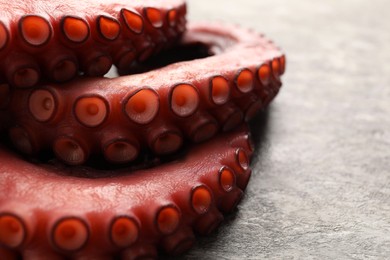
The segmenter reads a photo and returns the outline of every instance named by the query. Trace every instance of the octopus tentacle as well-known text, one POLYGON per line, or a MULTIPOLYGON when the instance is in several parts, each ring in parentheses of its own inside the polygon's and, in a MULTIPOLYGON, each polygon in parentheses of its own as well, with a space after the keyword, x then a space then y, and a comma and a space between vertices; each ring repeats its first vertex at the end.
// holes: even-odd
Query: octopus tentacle
POLYGON ((0 68, 0 78, 4 78, 3 81, 15 87, 24 88, 35 86, 43 77, 58 82, 65 82, 75 77, 79 71, 92 76, 102 76, 108 71, 113 63, 122 68, 130 67, 134 61, 143 60, 169 46, 182 34, 186 21, 184 17, 186 9, 184 0, 156 1, 117 1, 109 2, 101 0, 99 1, 68 1, 59 8, 59 4, 55 1, 45 1, 39 4, 34 1, 12 1, 5 6, 0 21, 0 56, 7 65, 0 68), (24 6, 24 10, 20 10, 20 6, 24 6), (128 56, 122 60, 120 56, 128 56), (129 58, 130 53, 135 59, 129 58), (154 46, 162 46, 158 49, 154 46))
POLYGON ((224 219, 223 214, 234 210, 242 198, 251 175, 250 160, 254 148, 246 124, 261 109, 268 105, 279 91, 286 62, 285 56, 273 42, 254 32, 237 27, 218 24, 192 24, 186 29, 186 6, 183 0, 158 1, 154 0, 116 1, 111 2, 104 0, 79 2, 72 0, 65 3, 26 1, 21 5, 18 1, 5 5, 0 22, 0 57, 3 61, 0 67, 0 140, 5 142, 0 148, 0 258, 5 259, 124 259, 157 258, 159 250, 175 256, 188 250, 195 244, 196 234, 207 235, 214 231, 224 219), (110 79, 99 77, 106 74, 113 64, 118 68, 119 77, 110 79), (27 160, 15 154, 9 146, 11 142, 17 150, 28 155, 27 160), (101 157, 111 164, 101 162, 101 157))
MULTIPOLYGON (((85 163, 90 155, 101 154, 111 162, 126 163, 136 159, 139 151, 147 149, 158 155, 163 155, 175 152, 188 140, 195 142, 206 141, 219 131, 226 132, 249 120, 272 100, 281 86, 280 77, 284 70, 283 53, 265 38, 253 32, 226 25, 205 25, 200 24, 191 26, 180 44, 184 57, 196 44, 198 52, 207 52, 210 56, 192 61, 183 61, 141 74, 111 78, 80 78, 70 83, 60 85, 48 84, 40 85, 32 90, 13 90, 11 106, 9 112, 14 118, 11 128, 11 138, 18 149, 31 155, 41 150, 53 149, 60 160, 72 165, 85 163), (21 136, 26 140, 20 145, 21 136), (241 58, 237 62, 237 52, 241 58), (15 126, 19 134, 15 135, 15 126), (125 136, 127 131, 132 136, 125 136)), ((152 26, 157 27, 157 21, 160 17, 154 10, 149 14, 152 26)), ((149 61, 144 67, 162 66, 149 61)), ((169 57, 171 53, 165 54, 169 57)))
POLYGON ((0 155, 4 162, 0 166, 0 257, 21 254, 26 258, 39 256, 46 252, 56 257, 64 256, 79 259, 88 256, 103 256, 121 255, 125 259, 132 259, 137 256, 149 256, 155 258, 157 249, 163 249, 170 254, 177 255, 191 248, 195 241, 194 233, 207 234, 218 227, 223 218, 222 212, 232 211, 240 199, 250 174, 249 161, 252 152, 246 126, 219 136, 208 142, 190 148, 180 160, 167 163, 153 168, 134 171, 127 169, 117 170, 115 178, 111 178, 112 172, 108 170, 99 170, 88 168, 73 168, 32 163, 24 161, 10 151, 0 147, 0 155), (12 193, 12 200, 7 196, 12 193))

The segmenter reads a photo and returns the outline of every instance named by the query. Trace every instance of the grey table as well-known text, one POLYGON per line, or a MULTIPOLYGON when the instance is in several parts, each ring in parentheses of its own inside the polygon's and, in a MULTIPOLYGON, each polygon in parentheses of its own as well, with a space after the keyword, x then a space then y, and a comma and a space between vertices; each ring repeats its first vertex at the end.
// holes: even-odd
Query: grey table
POLYGON ((257 0, 189 0, 189 20, 222 20, 253 28, 266 34, 284 49, 288 57, 287 71, 283 79, 284 85, 279 95, 268 110, 257 117, 252 127, 257 149, 252 162, 253 174, 244 199, 235 213, 228 216, 218 231, 209 237, 201 238, 192 250, 181 259, 299 259, 303 258, 326 259, 390 259, 390 0, 346 0, 342 1, 282 0, 269 1, 257 0))

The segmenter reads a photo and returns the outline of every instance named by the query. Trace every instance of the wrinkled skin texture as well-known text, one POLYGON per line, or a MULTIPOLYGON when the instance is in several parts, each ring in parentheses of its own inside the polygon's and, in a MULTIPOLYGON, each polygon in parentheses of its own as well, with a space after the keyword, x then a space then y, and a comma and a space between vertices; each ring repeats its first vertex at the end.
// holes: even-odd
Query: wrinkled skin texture
MULTIPOLYGON (((25 36, 13 38, 16 27, 22 28, 20 21, 27 9, 13 7, 22 12, 2 21, 2 26, 4 43, 0 53, 5 59, 17 51, 22 59, 38 63, 44 50, 50 52, 68 48, 83 57, 105 45, 111 52, 128 47, 120 39, 129 37, 135 45, 130 47, 133 55, 123 63, 116 63, 121 73, 144 73, 110 79, 78 77, 68 83, 52 83, 54 74, 45 76, 45 81, 21 81, 24 85, 18 85, 5 73, 4 84, 0 84, 0 137, 6 141, 0 148, 0 259, 40 259, 45 256, 54 259, 122 259, 157 258, 159 249, 171 255, 178 255, 192 247, 195 240, 195 233, 207 235, 215 229, 223 219, 222 213, 234 211, 250 178, 250 157, 253 151, 246 122, 273 99, 281 86, 280 78, 285 68, 285 56, 273 43, 256 33, 233 26, 205 24, 190 25, 177 48, 183 47, 184 57, 170 58, 175 52, 164 51, 166 57, 158 56, 167 64, 145 59, 176 42, 176 38, 184 32, 185 6, 180 0, 154 6, 150 3, 151 9, 144 8, 149 2, 126 4, 102 1, 96 10, 81 6, 76 20, 68 19, 77 25, 86 21, 101 31, 88 30, 88 43, 82 47, 74 43, 69 46, 52 35, 57 35, 56 26, 49 27, 49 39, 25 29, 25 36), (129 25, 123 18, 124 7, 133 14, 126 13, 129 20, 136 13, 146 28, 135 34, 125 33, 124 27, 129 25), (22 157, 10 148, 11 144, 27 157, 22 157), (99 162, 101 157, 117 166, 99 162), (119 35, 115 34, 118 23, 121 29, 119 35), (145 42, 154 48, 144 47, 145 42), (195 50, 198 55, 188 54, 195 50), (200 58, 190 61, 176 61, 200 58), (161 67, 172 62, 178 63, 161 67)), ((50 20, 45 13, 51 10, 51 3, 31 6, 27 14, 38 12, 26 25, 44 22, 64 26, 64 13, 52 12, 50 20)), ((23 78, 31 79, 31 70, 23 70, 23 78)), ((65 37, 78 35, 69 29, 65 37)), ((77 66, 90 76, 87 67, 77 66)), ((138 23, 134 22, 131 27, 136 31, 138 23)), ((45 66, 38 65, 39 70, 45 71, 45 66)), ((110 59, 115 60, 116 54, 111 54, 110 59)))

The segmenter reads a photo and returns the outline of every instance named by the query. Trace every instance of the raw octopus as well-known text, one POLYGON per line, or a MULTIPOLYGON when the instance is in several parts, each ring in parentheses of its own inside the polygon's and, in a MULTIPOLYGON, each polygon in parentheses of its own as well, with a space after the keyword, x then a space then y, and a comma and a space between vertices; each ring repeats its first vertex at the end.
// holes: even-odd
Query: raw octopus
POLYGON ((185 23, 186 6, 183 0, 156 1, 152 0, 113 1, 101 0, 67 1, 63 3, 51 0, 29 1, 2 1, 2 6, 0 26, 0 57, 2 61, 0 68, 0 80, 16 87, 25 88, 34 86, 43 78, 50 81, 61 82, 67 81, 73 78, 80 72, 92 76, 102 76, 107 73, 113 63, 120 68, 124 68, 135 62, 145 60, 151 55, 171 46, 175 41, 185 30, 185 23))
POLYGON ((30 2, 23 9, 17 1, 5 9, 0 22, 0 56, 5 60, 1 69, 0 100, 0 179, 0 259, 116 259, 157 258, 160 250, 172 255, 182 254, 193 246, 196 234, 206 235, 216 229, 223 219, 223 213, 232 212, 241 199, 250 177, 250 158, 254 149, 246 123, 269 104, 281 87, 280 77, 285 71, 285 56, 275 44, 258 33, 235 26, 219 24, 185 24, 186 5, 181 1, 152 1, 112 2, 100 0, 60 4, 48 1, 30 2), (114 62, 122 76, 113 78, 95 77, 105 74, 114 62))
MULTIPOLYGON (((58 85, 50 83, 39 84, 33 89, 16 89, 10 102, 10 109, 6 112, 13 117, 9 136, 17 148, 24 153, 32 155, 42 150, 52 149, 60 160, 71 165, 80 165, 86 162, 90 154, 102 154, 110 163, 125 163, 136 160, 141 150, 147 149, 158 155, 170 154, 177 151, 186 140, 197 143, 208 140, 220 131, 225 132, 252 118, 258 110, 266 106, 277 93, 281 85, 280 78, 284 61, 280 51, 266 39, 255 33, 232 26, 198 24, 189 26, 187 33, 174 51, 179 52, 178 47, 183 48, 182 52, 198 53, 209 56, 195 61, 178 62, 162 68, 139 74, 111 78, 80 78, 69 83, 58 85), (236 52, 240 53, 241 59, 236 62, 236 52)), ((165 57, 157 57, 158 62, 162 61, 165 57)), ((143 67, 156 65, 150 62, 143 67)), ((172 57, 173 53, 168 53, 167 57, 172 57)))

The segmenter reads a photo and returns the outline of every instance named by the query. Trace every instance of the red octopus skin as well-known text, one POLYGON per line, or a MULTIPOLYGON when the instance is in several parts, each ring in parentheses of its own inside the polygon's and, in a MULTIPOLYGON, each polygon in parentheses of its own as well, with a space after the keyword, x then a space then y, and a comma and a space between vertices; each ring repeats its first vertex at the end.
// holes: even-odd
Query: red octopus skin
MULTIPOLYGON (((0 133, 11 126, 9 133, 17 148, 30 155, 53 146, 62 148, 81 149, 85 155, 80 162, 63 160, 70 164, 83 164, 90 154, 104 154, 107 160, 114 163, 122 154, 115 149, 131 143, 137 154, 146 147, 158 154, 177 151, 168 143, 181 143, 187 140, 198 142, 211 138, 218 130, 227 131, 248 120, 261 108, 267 105, 277 93, 281 85, 280 78, 284 71, 285 57, 273 43, 254 33, 233 27, 209 24, 191 26, 182 43, 202 42, 214 56, 193 62, 180 63, 136 76, 125 76, 115 79, 78 79, 68 84, 41 83, 35 90, 14 90, 11 85, 21 88, 34 86, 40 75, 48 82, 59 80, 49 72, 58 48, 67 48, 76 53, 77 63, 86 74, 103 74, 111 63, 110 58, 123 71, 133 71, 126 67, 134 59, 143 62, 151 55, 171 45, 184 30, 185 3, 177 1, 177 7, 166 8, 167 2, 153 8, 142 9, 123 3, 128 8, 140 14, 145 27, 140 35, 122 31, 129 24, 124 20, 122 2, 118 6, 102 1, 97 10, 78 8, 78 18, 69 15, 70 22, 93 24, 88 31, 88 40, 69 44, 69 38, 64 41, 64 31, 55 31, 66 23, 59 23, 54 11, 47 16, 49 2, 42 1, 38 3, 30 2, 33 16, 25 16, 25 9, 18 18, 0 21, 0 57, 13 56, 4 63, 7 67, 0 85, 0 133), (32 18, 33 23, 49 24, 50 41, 35 42, 36 38, 26 40, 24 22, 32 18), (142 110, 146 99, 154 99, 158 106, 152 117, 137 119, 128 114, 126 103, 139 93, 143 93, 132 105, 138 110, 142 110), (6 81, 13 77, 15 67, 28 81, 6 81), (245 52, 239 47, 242 42, 253 50, 245 52), (98 65, 86 65, 92 59, 97 57, 98 65), (91 107, 82 97, 92 100, 95 106, 91 107), (100 10, 108 11, 108 16, 97 14, 100 10), (108 29, 95 30, 102 24, 107 25, 108 29), (110 53, 100 60, 100 51, 110 53), (99 116, 102 108, 108 115, 99 116), (25 63, 34 65, 26 68, 25 63)), ((206 143, 194 146, 176 156, 174 161, 164 164, 141 170, 137 166, 116 170, 100 170, 85 166, 71 167, 60 164, 50 165, 25 161, 5 147, 0 148, 0 259, 110 259, 114 257, 123 259, 156 258, 159 249, 175 256, 189 249, 194 244, 194 233, 207 234, 216 228, 223 218, 221 213, 233 210, 241 198, 250 176, 249 161, 253 148, 248 138, 248 129, 243 126, 230 133, 224 133, 206 143)), ((136 69, 143 68, 144 64, 138 63, 136 69)))
POLYGON ((175 63, 165 67, 145 73, 114 78, 80 78, 67 84, 57 85, 49 83, 41 84, 32 90, 17 89, 12 92, 11 108, 7 111, 12 117, 10 128, 10 138, 19 150, 29 155, 34 155, 43 150, 53 150, 59 159, 70 165, 84 164, 91 155, 103 155, 110 163, 126 163, 136 160, 141 151, 147 149, 158 155, 170 154, 177 151, 185 141, 200 142, 211 138, 219 131, 229 131, 244 121, 250 120, 258 110, 265 107, 278 92, 281 85, 280 77, 284 71, 285 61, 284 54, 270 41, 257 33, 234 26, 207 23, 190 25, 180 44, 184 46, 199 44, 206 46, 213 56, 194 60, 175 63))
POLYGON ((21 256, 25 259, 62 259, 66 257, 74 259, 110 259, 114 256, 125 259, 152 258, 157 257, 157 250, 163 250, 172 255, 177 255, 191 248, 194 242, 194 233, 207 234, 214 230, 223 219, 222 213, 232 211, 240 200, 251 173, 249 165, 253 147, 246 126, 242 126, 234 131, 222 134, 209 142, 193 146, 176 160, 156 167, 132 172, 128 169, 122 169, 114 172, 109 170, 98 170, 85 167, 68 167, 33 163, 22 160, 19 156, 3 147, 0 148, 0 157, 3 161, 0 165, 0 259, 8 259, 7 256, 21 256))
POLYGON ((65 2, 53 0, 29 1, 20 0, 10 1, 1 0, 2 11, 0 17, 0 57, 2 61, 0 68, 0 83, 4 83, 21 88, 32 87, 41 79, 50 79, 50 81, 62 82, 67 81, 76 76, 79 71, 92 76, 102 76, 107 73, 113 63, 120 68, 124 68, 136 61, 143 61, 151 55, 160 51, 172 45, 185 29, 185 23, 186 5, 184 0, 135 0, 129 1, 89 0, 85 1, 69 0, 65 2))

